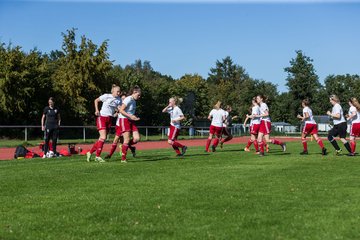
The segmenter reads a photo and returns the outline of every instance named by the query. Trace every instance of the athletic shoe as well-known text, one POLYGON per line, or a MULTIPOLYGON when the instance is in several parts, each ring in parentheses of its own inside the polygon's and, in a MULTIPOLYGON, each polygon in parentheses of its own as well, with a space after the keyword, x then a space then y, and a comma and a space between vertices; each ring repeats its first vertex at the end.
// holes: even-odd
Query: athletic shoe
POLYGON ((348 153, 347 156, 355 156, 355 153, 348 153))
POLYGON ((258 154, 256 155, 260 154, 260 151, 256 151, 255 154, 258 154))
POLYGON ((134 158, 136 157, 136 147, 132 146, 129 146, 129 147, 134 158))
POLYGON ((185 154, 187 150, 187 146, 183 146, 185 147, 182 147, 181 153, 182 151, 181 155, 184 155, 185 154))
POLYGON ((264 152, 259 152, 259 156, 262 157, 266 156, 265 155, 264 152))
POLYGON ((46 158, 46 154, 44 154, 42 158, 45 159, 46 158))
POLYGON ((121 163, 127 163, 127 160, 121 160, 121 163))
POLYGON ((245 147, 244 150, 246 152, 250 152, 250 149, 247 147, 245 147))
POLYGON ((86 154, 86 161, 89 162, 90 162, 91 158, 91 154, 92 153, 88 152, 86 154))
POLYGON ((327 149, 326 148, 322 148, 322 155, 327 155, 327 149))
POLYGON ((336 155, 341 155, 342 150, 340 149, 338 150, 336 150, 336 155))
POLYGON ((100 157, 96 157, 95 160, 97 162, 101 163, 105 163, 106 161, 100 157))
POLYGON ((205 153, 207 153, 212 152, 210 150, 206 150, 205 148, 205 153))
POLYGON ((110 156, 109 154, 105 156, 104 159, 110 159, 111 158, 111 154, 110 156))
POLYGON ((304 151, 299 154, 301 155, 308 155, 308 151, 305 151, 304 149, 304 151))
POLYGON ((182 157, 184 155, 182 154, 177 154, 176 157, 182 157))
POLYGON ((223 142, 220 142, 220 147, 222 150, 223 146, 223 142))
POLYGON ((286 143, 285 143, 281 144, 281 146, 284 153, 286 150, 286 143))
POLYGON ((212 152, 215 152, 216 150, 216 148, 213 144, 212 146, 212 152))
POLYGON ((270 149, 269 148, 269 144, 266 144, 266 151, 268 154, 270 149))

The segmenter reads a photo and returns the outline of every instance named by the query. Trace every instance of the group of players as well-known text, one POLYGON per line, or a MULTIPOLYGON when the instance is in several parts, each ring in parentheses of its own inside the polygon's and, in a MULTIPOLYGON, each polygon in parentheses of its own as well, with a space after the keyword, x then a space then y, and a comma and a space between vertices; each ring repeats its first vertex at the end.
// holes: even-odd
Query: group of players
MULTIPOLYGON (((104 159, 110 159, 120 142, 121 162, 127 163, 127 152, 129 148, 134 158, 136 154, 136 149, 135 145, 140 141, 140 135, 135 122, 141 119, 135 115, 136 111, 136 102, 141 96, 141 89, 137 86, 133 87, 128 95, 122 93, 119 86, 113 84, 111 94, 104 94, 94 100, 95 105, 96 125, 99 132, 99 138, 94 144, 91 149, 86 155, 86 161, 91 161, 92 154, 96 151, 95 161, 100 162, 106 162, 101 157, 101 153, 112 123, 112 119, 116 117, 115 137, 112 143, 110 152, 104 159), (103 103, 99 112, 99 102, 103 103)), ((344 115, 339 99, 336 95, 332 95, 328 98, 333 106, 332 111, 328 111, 327 115, 333 119, 334 125, 328 134, 328 139, 335 149, 336 154, 341 154, 341 150, 334 137, 339 136, 350 156, 355 156, 356 141, 356 137, 360 136, 360 105, 356 97, 349 100, 350 109, 348 114, 344 115), (346 139, 347 125, 347 121, 351 121, 350 144, 346 139)), ((247 114, 244 123, 244 127, 250 118, 250 137, 244 151, 250 152, 250 147, 253 143, 256 153, 263 157, 269 148, 267 144, 271 143, 279 146, 286 152, 286 144, 278 140, 270 138, 271 126, 270 112, 264 96, 258 95, 252 99, 251 114, 247 114)), ((209 114, 208 118, 211 122, 208 138, 205 147, 205 152, 210 152, 210 144, 211 146, 211 151, 215 152, 218 145, 222 148, 223 144, 233 138, 229 129, 234 119, 238 118, 238 116, 231 116, 232 107, 228 105, 223 111, 219 100, 209 114), (211 145, 213 137, 215 137, 213 144, 211 145)), ((175 151, 177 156, 181 157, 186 153, 187 147, 176 140, 178 136, 181 128, 181 122, 185 119, 184 115, 178 105, 182 102, 182 98, 172 97, 162 111, 170 114, 170 129, 168 135, 168 142, 175 151)), ((320 147, 322 155, 327 155, 327 150, 318 134, 317 124, 314 119, 309 100, 305 99, 301 104, 303 108, 302 115, 297 116, 304 124, 301 137, 303 148, 302 155, 308 154, 307 142, 306 137, 312 135, 320 147)), ((56 124, 60 125, 60 115, 54 106, 52 97, 49 100, 49 106, 44 109, 42 120, 42 128, 46 131, 45 154, 48 150, 49 139, 51 135, 53 140, 53 149, 55 144, 54 152, 56 153, 56 135, 51 130, 45 129, 45 119, 55 126, 56 124)))

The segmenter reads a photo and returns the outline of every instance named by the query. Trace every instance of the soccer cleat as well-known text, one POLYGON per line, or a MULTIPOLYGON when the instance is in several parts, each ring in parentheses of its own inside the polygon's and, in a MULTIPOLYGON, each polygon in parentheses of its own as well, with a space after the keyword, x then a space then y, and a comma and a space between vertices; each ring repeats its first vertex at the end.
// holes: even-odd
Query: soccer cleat
POLYGON ((265 155, 264 152, 259 152, 259 156, 262 157, 266 156, 265 155))
POLYGON ((258 154, 256 155, 260 154, 260 151, 256 151, 255 154, 258 154))
POLYGON ((250 149, 247 147, 245 147, 244 150, 246 152, 250 152, 250 149))
POLYGON ((212 152, 215 152, 216 150, 216 148, 213 144, 212 146, 212 152))
POLYGON ((176 157, 182 157, 184 155, 182 154, 177 154, 176 157))
POLYGON ((105 156, 104 159, 110 159, 111 157, 111 155, 109 154, 105 156))
POLYGON ((266 151, 268 154, 270 150, 269 145, 270 144, 266 144, 266 151))
POLYGON ((208 149, 205 149, 205 153, 207 153, 212 152, 208 149))
POLYGON ((342 150, 340 149, 338 150, 336 150, 336 155, 341 155, 342 150))
POLYGON ((355 156, 355 153, 348 153, 347 156, 355 156))
POLYGON ((327 149, 326 148, 322 148, 322 155, 327 155, 327 149))
POLYGON ((46 158, 46 154, 44 154, 42 158, 45 159, 46 158))
POLYGON ((182 151, 181 155, 184 155, 185 154, 187 150, 187 146, 184 146, 183 148, 182 146, 181 153, 182 151))
POLYGON ((127 163, 127 160, 121 160, 121 163, 127 163))
POLYGON ((220 147, 222 150, 223 146, 223 142, 220 142, 220 147))
POLYGON ((308 155, 308 151, 307 150, 305 151, 304 149, 304 151, 299 154, 302 155, 308 155))
POLYGON ((106 161, 100 157, 96 157, 95 160, 97 162, 101 163, 105 163, 106 161))
POLYGON ((92 153, 88 152, 86 154, 86 161, 89 162, 90 162, 91 158, 91 154, 92 153))
POLYGON ((129 147, 134 158, 136 157, 136 147, 132 146, 129 146, 129 147))
POLYGON ((285 143, 281 144, 281 146, 284 153, 286 150, 286 143, 285 143))

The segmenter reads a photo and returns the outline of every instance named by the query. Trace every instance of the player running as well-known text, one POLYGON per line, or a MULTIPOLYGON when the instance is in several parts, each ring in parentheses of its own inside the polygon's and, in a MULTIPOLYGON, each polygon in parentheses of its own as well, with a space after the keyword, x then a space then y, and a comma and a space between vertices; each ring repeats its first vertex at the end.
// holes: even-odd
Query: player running
POLYGON ((183 156, 186 152, 187 148, 187 146, 180 144, 177 140, 181 127, 181 121, 185 119, 181 109, 178 106, 182 101, 183 100, 176 97, 173 97, 169 99, 169 104, 161 111, 164 113, 166 112, 170 114, 170 131, 168 135, 168 142, 173 148, 177 154, 178 158, 179 157, 183 156), (181 153, 180 151, 181 148, 181 153))
POLYGON ((356 142, 356 137, 359 137, 360 135, 360 104, 357 99, 353 97, 349 100, 350 110, 349 108, 349 113, 347 116, 347 120, 350 121, 351 121, 350 140, 351 153, 348 154, 348 156, 355 156, 356 142))
POLYGON ((321 139, 318 135, 318 130, 316 121, 314 120, 312 111, 310 107, 309 106, 310 103, 308 99, 304 99, 302 102, 303 112, 302 116, 301 114, 296 117, 302 120, 305 124, 302 133, 301 138, 303 146, 303 151, 299 154, 303 155, 307 155, 308 153, 307 143, 306 138, 309 134, 311 134, 317 142, 321 149, 322 153, 322 155, 326 155, 327 153, 327 149, 325 148, 323 143, 321 139))
POLYGON ((209 131, 209 135, 206 143, 206 147, 205 151, 209 153, 209 148, 214 134, 216 137, 212 146, 212 151, 215 152, 218 144, 220 140, 222 134, 223 124, 225 120, 225 112, 221 107, 221 103, 219 100, 215 105, 214 107, 209 114, 208 119, 211 120, 210 130, 209 131))
POLYGON ((232 121, 238 118, 238 116, 231 116, 232 109, 233 108, 229 105, 226 106, 225 115, 225 120, 223 124, 223 126, 222 135, 226 136, 226 138, 222 138, 220 142, 220 148, 223 148, 223 144, 226 142, 230 141, 233 137, 233 136, 230 129, 232 126, 232 121))
POLYGON ((258 145, 257 138, 259 131, 261 118, 259 117, 260 115, 260 109, 259 105, 256 100, 256 98, 255 96, 252 100, 251 115, 246 114, 246 118, 244 122, 244 126, 246 126, 246 121, 247 123, 248 119, 251 119, 250 124, 250 135, 251 135, 245 148, 244 147, 244 151, 249 152, 250 152, 250 147, 253 143, 257 154, 258 152, 259 154, 259 149, 258 145))

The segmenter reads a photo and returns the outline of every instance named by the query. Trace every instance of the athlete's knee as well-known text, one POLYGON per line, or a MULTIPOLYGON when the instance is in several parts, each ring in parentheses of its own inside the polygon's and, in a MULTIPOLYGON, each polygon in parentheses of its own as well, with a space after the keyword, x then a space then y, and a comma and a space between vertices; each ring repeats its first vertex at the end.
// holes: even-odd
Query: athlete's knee
POLYGON ((173 143, 173 141, 172 140, 168 140, 168 142, 171 146, 173 143))
POLYGON ((329 134, 327 137, 330 142, 334 141, 334 137, 333 136, 329 134))

